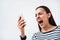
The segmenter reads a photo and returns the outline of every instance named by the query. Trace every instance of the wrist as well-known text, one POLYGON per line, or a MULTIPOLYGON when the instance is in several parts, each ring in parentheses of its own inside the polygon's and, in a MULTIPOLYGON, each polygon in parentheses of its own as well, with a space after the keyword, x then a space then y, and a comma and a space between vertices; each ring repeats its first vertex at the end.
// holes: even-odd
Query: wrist
POLYGON ((27 38, 26 35, 23 37, 20 35, 21 39, 26 39, 27 38))
POLYGON ((20 34, 23 38, 25 36, 25 32, 24 28, 20 30, 21 34, 20 34))

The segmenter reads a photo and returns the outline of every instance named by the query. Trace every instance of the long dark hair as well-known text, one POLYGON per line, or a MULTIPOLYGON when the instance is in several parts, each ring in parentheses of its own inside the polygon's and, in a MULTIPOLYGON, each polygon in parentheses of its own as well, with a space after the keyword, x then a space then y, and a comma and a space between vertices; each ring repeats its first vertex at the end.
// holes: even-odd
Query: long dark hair
MULTIPOLYGON (((50 24, 54 26, 57 26, 52 15, 51 13, 51 15, 48 21, 49 21, 50 24)), ((40 6, 35 9, 36 10, 39 8, 43 8, 46 12, 47 14, 52 12, 50 10, 48 7, 44 6, 40 6)), ((41 28, 38 23, 39 30, 41 31, 41 28)))

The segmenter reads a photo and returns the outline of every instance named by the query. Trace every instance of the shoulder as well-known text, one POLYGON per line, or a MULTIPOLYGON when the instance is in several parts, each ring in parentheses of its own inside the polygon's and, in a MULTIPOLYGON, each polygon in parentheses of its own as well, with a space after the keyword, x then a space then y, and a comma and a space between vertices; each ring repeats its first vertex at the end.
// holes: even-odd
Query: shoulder
POLYGON ((57 28, 58 29, 60 30, 60 25, 58 25, 57 28))
POLYGON ((58 25, 54 32, 60 33, 60 25, 58 25))
POLYGON ((34 36, 41 34, 39 33, 41 32, 37 32, 32 35, 34 36))
POLYGON ((40 32, 37 32, 33 34, 32 39, 36 39, 40 34, 40 32))

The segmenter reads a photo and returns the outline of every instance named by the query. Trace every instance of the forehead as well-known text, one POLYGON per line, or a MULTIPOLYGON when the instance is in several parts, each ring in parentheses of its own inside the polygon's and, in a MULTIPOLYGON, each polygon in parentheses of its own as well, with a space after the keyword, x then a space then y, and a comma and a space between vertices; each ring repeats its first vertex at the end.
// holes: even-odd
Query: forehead
POLYGON ((42 8, 37 8, 39 9, 35 10, 35 13, 43 12, 46 11, 42 8))

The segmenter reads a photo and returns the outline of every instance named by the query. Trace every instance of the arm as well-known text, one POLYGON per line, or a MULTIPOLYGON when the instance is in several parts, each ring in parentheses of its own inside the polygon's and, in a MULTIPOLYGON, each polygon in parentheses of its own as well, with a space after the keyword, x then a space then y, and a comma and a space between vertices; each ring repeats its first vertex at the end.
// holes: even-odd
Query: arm
POLYGON ((18 27, 20 32, 21 32, 20 38, 22 39, 20 40, 26 40, 26 37, 24 29, 25 25, 26 25, 24 20, 21 16, 18 21, 18 23, 17 27, 18 27))

